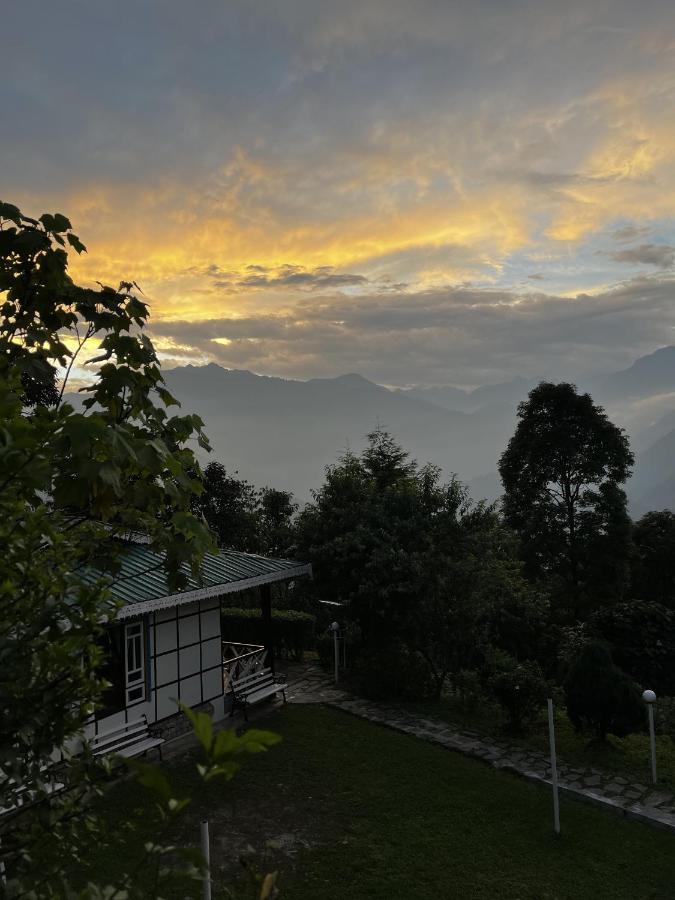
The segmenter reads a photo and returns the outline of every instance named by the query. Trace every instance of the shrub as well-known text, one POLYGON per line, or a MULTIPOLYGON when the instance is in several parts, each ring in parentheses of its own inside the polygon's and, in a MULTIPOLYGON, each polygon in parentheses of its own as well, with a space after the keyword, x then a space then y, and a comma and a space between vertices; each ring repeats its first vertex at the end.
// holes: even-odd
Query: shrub
POLYGON ((512 657, 505 659, 506 654, 500 654, 500 662, 501 670, 492 675, 488 682, 489 691, 507 714, 509 726, 515 731, 521 731, 535 720, 549 695, 549 686, 538 664, 534 662, 519 662, 512 657))
POLYGON ((658 696, 655 706, 655 728, 658 734, 669 736, 675 742, 675 697, 658 696))
POLYGON ((329 630, 317 636, 315 642, 315 646, 319 659, 320 665, 326 668, 334 666, 334 643, 332 635, 329 630))
POLYGON ((645 714, 639 688, 625 673, 614 664, 609 648, 604 644, 597 642, 585 645, 571 666, 563 684, 568 716, 576 731, 586 727, 592 728, 599 739, 604 740, 608 732, 622 737, 644 726, 645 714))
MULTIPOLYGON (((297 610, 272 610, 273 637, 276 651, 279 655, 302 661, 305 650, 313 644, 316 616, 297 610)), ((264 623, 260 609, 224 608, 221 613, 223 633, 227 638, 243 643, 264 644, 266 639, 264 623)))
POLYGON ((629 603, 622 603, 598 611, 591 617, 591 623, 602 639, 611 646, 613 658, 617 665, 637 681, 659 693, 672 694, 675 689, 675 674, 672 663, 675 653, 675 611, 657 602, 644 600, 634 600, 629 603))
POLYGON ((468 711, 478 706, 485 697, 481 675, 478 671, 471 669, 462 669, 452 678, 452 687, 455 695, 458 700, 461 707, 468 711))
POLYGON ((353 670, 361 693, 372 700, 387 700, 396 698, 423 699, 434 696, 435 688, 429 667, 420 654, 411 651, 402 644, 393 644, 385 648, 374 650, 361 650, 356 656, 353 670))

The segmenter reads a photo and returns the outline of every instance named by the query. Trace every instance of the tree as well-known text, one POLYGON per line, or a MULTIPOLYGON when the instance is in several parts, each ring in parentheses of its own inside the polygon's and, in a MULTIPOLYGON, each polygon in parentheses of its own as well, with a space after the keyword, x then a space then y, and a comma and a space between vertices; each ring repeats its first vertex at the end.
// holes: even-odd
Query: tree
POLYGON ((635 552, 632 560, 631 575, 631 595, 644 601, 655 601, 675 611, 675 513, 669 510, 647 512, 635 525, 633 535, 635 552))
POLYGON ((622 737, 644 726, 644 710, 639 690, 632 680, 614 664, 608 647, 602 643, 594 642, 585 645, 571 666, 563 684, 568 715, 575 729, 580 730, 584 727, 591 727, 601 741, 609 733, 622 737))
POLYGON ((386 433, 378 430, 368 436, 368 448, 361 458, 347 451, 335 465, 327 467, 325 485, 314 494, 314 501, 301 512, 298 524, 301 555, 312 562, 314 575, 313 589, 322 599, 346 604, 345 612, 359 629, 364 643, 371 648, 386 645, 393 634, 398 633, 400 620, 405 619, 418 583, 415 577, 427 533, 419 528, 420 498, 417 464, 400 465, 402 456, 408 457, 386 433), (393 451, 391 460, 386 460, 385 451, 388 445, 393 451))
POLYGON ((201 556, 212 546, 207 527, 190 512, 192 497, 201 490, 197 463, 186 442, 194 436, 204 448, 208 447, 198 416, 167 414, 167 408, 178 405, 164 385, 154 348, 143 331, 149 312, 129 283, 95 289, 77 287, 68 274, 66 246, 80 254, 85 249, 65 216, 45 214, 38 220, 25 216, 12 204, 0 203, 0 584, 0 705, 3 723, 0 740, 0 808, 13 810, 0 819, 0 853, 12 877, 37 880, 36 892, 59 894, 58 875, 64 857, 76 858, 93 823, 82 807, 95 785, 84 759, 73 759, 73 743, 98 702, 104 683, 96 674, 102 656, 96 638, 115 611, 107 590, 116 573, 115 539, 142 530, 154 548, 165 555, 169 583, 178 588, 185 582, 184 565, 198 573, 201 556), (66 398, 68 377, 81 352, 93 340, 99 353, 87 362, 92 378, 80 412, 66 398), (92 564, 106 574, 98 584, 85 586, 77 577, 82 568, 92 564), (51 792, 53 781, 65 782, 66 790, 51 792), (64 761, 55 767, 49 762, 53 756, 64 761))
POLYGON ((314 578, 311 588, 319 598, 342 604, 339 617, 354 629, 358 643, 349 653, 359 659, 365 687, 384 695, 398 692, 440 694, 448 676, 455 677, 464 669, 480 667, 489 643, 500 635, 505 619, 499 622, 499 612, 509 605, 524 619, 533 599, 523 579, 515 541, 491 507, 472 504, 465 489, 453 478, 448 484, 441 483, 439 470, 432 466, 421 467, 384 431, 370 433, 366 449, 360 457, 348 451, 336 464, 327 468, 325 482, 298 518, 298 541, 302 556, 312 562, 314 578))
POLYGON ((298 508, 298 504, 294 502, 292 493, 266 487, 259 492, 259 525, 260 551, 271 556, 283 557, 292 553, 294 549, 295 533, 293 518, 298 508))
POLYGON ((220 462, 212 462, 205 468, 202 479, 202 492, 194 500, 194 508, 203 516, 213 533, 220 547, 248 552, 256 552, 259 548, 258 521, 258 499, 256 489, 246 480, 237 478, 237 473, 230 475, 220 462))
POLYGON ((268 487, 258 490, 246 480, 237 477, 238 473, 229 474, 221 463, 214 462, 206 466, 202 478, 202 492, 193 499, 193 510, 205 518, 220 547, 255 553, 262 553, 273 556, 283 556, 289 553, 294 543, 293 517, 298 507, 291 493, 268 487))
POLYGON ((633 459, 625 433, 610 422, 601 407, 594 405, 590 395, 578 393, 573 385, 541 382, 518 407, 518 426, 498 464, 505 491, 503 508, 506 521, 519 534, 528 573, 546 583, 556 597, 558 613, 563 621, 573 621, 586 615, 597 603, 618 601, 623 597, 627 584, 627 563, 630 553, 630 521, 627 514, 625 494, 620 486, 628 476, 633 459))

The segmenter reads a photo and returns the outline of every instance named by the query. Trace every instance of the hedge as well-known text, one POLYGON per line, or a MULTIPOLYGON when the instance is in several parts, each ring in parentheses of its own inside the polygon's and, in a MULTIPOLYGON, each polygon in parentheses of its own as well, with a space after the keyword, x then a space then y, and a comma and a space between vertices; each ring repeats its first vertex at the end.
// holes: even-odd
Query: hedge
MULTIPOLYGON (((280 655, 302 662, 304 651, 313 645, 316 617, 304 611, 272 609, 272 623, 275 651, 280 655)), ((260 609, 224 608, 221 612, 223 639, 242 643, 265 644, 265 629, 260 609)))

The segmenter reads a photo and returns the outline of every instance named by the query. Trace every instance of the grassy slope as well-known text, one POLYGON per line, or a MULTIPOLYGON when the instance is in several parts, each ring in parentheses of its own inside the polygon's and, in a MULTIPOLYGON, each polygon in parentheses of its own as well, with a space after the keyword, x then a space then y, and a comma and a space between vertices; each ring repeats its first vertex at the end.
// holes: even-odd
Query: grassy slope
MULTIPOLYGON (((585 804, 562 801, 562 838, 552 835, 550 795, 546 791, 442 749, 326 708, 290 706, 270 716, 263 724, 282 733, 285 741, 267 754, 252 758, 233 782, 197 787, 189 773, 194 760, 182 759, 168 765, 175 782, 192 793, 196 803, 176 836, 184 841, 197 834, 199 817, 208 816, 212 827, 212 861, 221 881, 232 882, 238 843, 248 841, 261 848, 267 840, 294 833, 297 839, 289 856, 272 848, 259 863, 264 871, 279 867, 284 900, 343 900, 347 898, 520 898, 632 898, 675 898, 675 836, 619 819, 585 804)), ((128 782, 115 786, 108 797, 112 820, 124 821, 139 800, 138 789, 128 782)), ((137 855, 139 840, 124 840, 122 850, 101 852, 91 860, 97 876, 116 874, 118 854, 137 855)), ((143 811, 144 827, 152 833, 147 805, 143 811)))

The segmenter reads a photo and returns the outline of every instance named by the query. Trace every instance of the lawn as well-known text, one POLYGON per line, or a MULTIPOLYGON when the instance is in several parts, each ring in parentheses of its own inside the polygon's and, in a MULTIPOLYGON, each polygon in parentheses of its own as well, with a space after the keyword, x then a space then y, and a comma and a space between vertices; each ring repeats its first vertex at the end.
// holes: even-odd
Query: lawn
MULTIPOLYGON (((561 801, 562 837, 552 834, 550 792, 460 755, 327 708, 290 706, 270 714, 262 724, 283 735, 283 742, 268 753, 251 758, 233 781, 199 786, 192 774, 196 757, 191 753, 168 762, 165 767, 175 784, 193 797, 193 804, 171 838, 196 844, 201 817, 210 819, 212 835, 212 860, 216 881, 214 896, 253 896, 240 875, 238 857, 249 844, 258 851, 254 863, 261 872, 278 868, 281 897, 287 900, 342 900, 346 898, 442 898, 538 898, 631 898, 673 898, 675 894, 675 836, 621 819, 584 803, 561 801), (233 887, 233 894, 225 894, 224 884, 233 887)), ((150 804, 135 785, 127 781, 112 786, 106 800, 113 829, 130 820, 136 808, 146 838, 154 833, 150 804)), ((140 858, 142 841, 120 830, 119 846, 91 856, 89 876, 114 879, 120 857, 140 858)))

